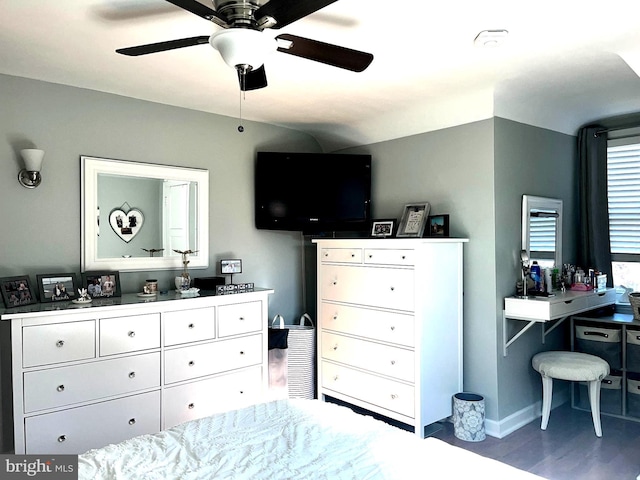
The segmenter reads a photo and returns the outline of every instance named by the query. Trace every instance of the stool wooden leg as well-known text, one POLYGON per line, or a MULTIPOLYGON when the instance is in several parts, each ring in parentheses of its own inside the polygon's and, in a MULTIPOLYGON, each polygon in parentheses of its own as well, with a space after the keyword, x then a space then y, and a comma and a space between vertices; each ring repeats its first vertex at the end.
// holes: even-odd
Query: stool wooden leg
POLYGON ((601 381, 598 380, 594 381, 589 381, 589 395, 591 410, 596 437, 601 437, 602 433, 600 417, 600 393, 601 381))
POLYGON ((546 430, 548 423, 550 415, 552 399, 553 383, 553 378, 542 375, 543 395, 542 414, 541 429, 546 430))

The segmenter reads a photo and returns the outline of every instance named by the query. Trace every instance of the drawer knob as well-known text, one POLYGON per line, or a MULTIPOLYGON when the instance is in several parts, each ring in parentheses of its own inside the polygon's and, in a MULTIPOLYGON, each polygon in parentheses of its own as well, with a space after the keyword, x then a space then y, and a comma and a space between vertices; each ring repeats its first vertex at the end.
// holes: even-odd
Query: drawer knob
POLYGON ((352 252, 351 257, 354 258, 355 256, 354 252, 353 254, 352 252))
POLYGON ((128 334, 128 336, 132 338, 135 337, 135 331, 129 331, 128 334))
POLYGON ((57 387, 57 391, 59 392, 63 392, 65 390, 65 386, 64 385, 60 385, 57 387))
POLYGON ((393 332, 395 330, 395 326, 391 326, 390 328, 393 332))
POLYGON ((195 364, 195 362, 193 361, 189 361, 188 364, 190 367, 194 366, 195 364))
POLYGON ((129 373, 128 377, 131 379, 135 378, 136 374, 133 370, 132 372, 129 373))
POLYGON ((401 259, 404 260, 406 259, 406 256, 404 255, 402 255, 401 259))
POLYGON ((326 257, 330 256, 329 255, 328 252, 325 252, 324 255, 326 257))
POLYGON ((395 289, 395 287, 391 286, 390 289, 392 291, 396 290, 395 289))
POLYGON ((245 352, 244 351, 240 351, 240 355, 245 355, 245 352))
POLYGON ((136 423, 136 419, 135 418, 131 418, 128 423, 130 424, 128 425, 134 425, 136 423))
POLYGON ((66 435, 62 435, 58 437, 57 441, 61 443, 65 441, 66 441, 66 435))
POLYGON ((337 343, 336 345, 333 346, 333 350, 336 351, 337 351, 338 347, 337 343))
POLYGON ((338 315, 336 313, 333 317, 333 319, 334 321, 338 319, 338 315))
POLYGON ((337 285, 337 280, 334 280, 332 283, 334 286, 337 285))
POLYGON ((394 400, 398 398, 398 395, 396 394, 391 394, 391 399, 394 400))
POLYGON ((391 363, 390 361, 391 365, 395 365, 396 361, 395 360, 391 360, 391 363))
POLYGON ((368 257, 371 259, 373 257, 372 253, 371 255, 370 253, 368 257))
POLYGON ((191 322, 188 326, 189 329, 191 329, 195 328, 195 325, 192 323, 191 322))
POLYGON ((239 390, 241 391, 239 392, 241 395, 245 393, 244 392, 243 390, 239 390))
POLYGON ((246 319, 243 317, 239 317, 240 322, 241 321, 244 321, 246 319))
POLYGON ((56 342, 56 346, 59 348, 63 347, 65 342, 63 341, 65 340, 59 340, 56 342))
POLYGON ((195 408, 195 404, 194 403, 190 403, 188 406, 188 409, 192 409, 195 408))
POLYGON ((339 377, 337 376, 339 375, 335 375, 333 379, 335 381, 337 381, 339 377))

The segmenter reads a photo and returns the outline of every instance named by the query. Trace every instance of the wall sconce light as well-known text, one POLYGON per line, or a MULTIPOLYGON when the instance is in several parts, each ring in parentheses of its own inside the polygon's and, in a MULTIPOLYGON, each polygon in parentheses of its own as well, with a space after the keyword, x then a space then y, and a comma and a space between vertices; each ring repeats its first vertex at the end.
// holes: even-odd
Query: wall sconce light
POLYGON ((24 149, 19 152, 24 160, 25 168, 19 172, 18 178, 21 185, 27 188, 34 188, 40 185, 41 181, 41 177, 40 173, 44 154, 44 150, 32 149, 24 149))

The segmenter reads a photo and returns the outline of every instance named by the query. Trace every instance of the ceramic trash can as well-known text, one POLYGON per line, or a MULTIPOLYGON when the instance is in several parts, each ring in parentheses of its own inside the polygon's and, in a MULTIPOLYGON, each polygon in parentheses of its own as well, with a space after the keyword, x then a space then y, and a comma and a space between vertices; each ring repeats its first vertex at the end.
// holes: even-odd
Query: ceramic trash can
POLYGON ((472 393, 456 393, 453 399, 453 413, 454 433, 456 437, 462 440, 474 442, 485 440, 486 436, 484 427, 485 411, 484 397, 480 395, 472 393))

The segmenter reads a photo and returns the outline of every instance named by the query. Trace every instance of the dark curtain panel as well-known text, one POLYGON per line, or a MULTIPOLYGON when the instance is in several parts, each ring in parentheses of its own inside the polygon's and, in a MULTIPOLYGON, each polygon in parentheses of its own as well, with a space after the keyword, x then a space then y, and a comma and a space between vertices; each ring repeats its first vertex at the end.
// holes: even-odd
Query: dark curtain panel
POLYGON ((579 178, 580 202, 579 208, 580 216, 580 236, 578 254, 578 263, 585 271, 590 268, 594 268, 608 275, 608 286, 612 286, 612 272, 610 246, 607 191, 607 134, 597 134, 598 131, 603 130, 603 126, 588 126, 581 129, 578 134, 579 162, 580 167, 579 178))

